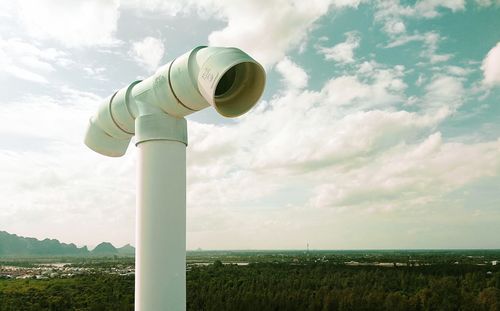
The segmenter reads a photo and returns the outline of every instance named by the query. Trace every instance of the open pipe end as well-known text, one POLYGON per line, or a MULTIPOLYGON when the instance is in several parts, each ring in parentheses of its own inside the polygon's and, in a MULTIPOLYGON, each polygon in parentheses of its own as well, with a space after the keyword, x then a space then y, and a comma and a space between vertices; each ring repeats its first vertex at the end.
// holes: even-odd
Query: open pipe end
POLYGON ((212 48, 201 49, 198 53, 207 53, 200 68, 198 79, 198 85, 201 92, 205 98, 216 110, 221 115, 227 117, 237 117, 249 111, 259 100, 264 90, 266 77, 265 71, 262 66, 247 54, 236 48, 212 48))

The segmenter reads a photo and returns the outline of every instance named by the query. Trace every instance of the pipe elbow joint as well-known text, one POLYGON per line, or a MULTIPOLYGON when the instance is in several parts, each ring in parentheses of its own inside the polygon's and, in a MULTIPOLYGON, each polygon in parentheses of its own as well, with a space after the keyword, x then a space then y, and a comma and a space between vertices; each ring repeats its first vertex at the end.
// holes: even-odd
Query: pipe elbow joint
POLYGON ((136 81, 128 86, 118 91, 100 105, 96 114, 90 118, 85 137, 84 142, 89 148, 103 155, 114 157, 119 157, 124 155, 132 137, 135 133, 135 118, 132 113, 131 108, 131 102, 130 93, 132 88, 141 81, 136 81))

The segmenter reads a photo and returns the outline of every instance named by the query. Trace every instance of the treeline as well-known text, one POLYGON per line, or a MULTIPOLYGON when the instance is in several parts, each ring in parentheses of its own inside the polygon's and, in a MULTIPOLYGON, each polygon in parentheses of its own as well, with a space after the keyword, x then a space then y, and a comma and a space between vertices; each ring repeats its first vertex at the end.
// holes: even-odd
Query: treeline
POLYGON ((323 311, 332 310, 365 310, 369 311, 384 310, 489 310, 500 310, 500 270, 490 271, 493 266, 451 265, 437 265, 418 267, 353 267, 341 265, 319 264, 294 265, 288 264, 272 264, 255 264, 245 267, 215 265, 208 267, 195 268, 189 273, 188 292, 188 310, 319 310, 323 311))
MULTIPOLYGON (((500 269, 496 266, 456 265, 436 265, 416 267, 386 267, 337 265, 326 263, 259 263, 246 266, 224 265, 217 261, 214 265, 195 267, 187 273, 187 298, 188 310, 222 311, 227 310, 241 311, 311 310, 325 311, 330 310, 392 310, 468 310, 489 311, 500 310, 500 269)), ((0 311, 48 310, 133 310, 134 288, 134 277, 97 274, 64 279, 39 280, 0 280, 0 311)))
POLYGON ((107 311, 111 310, 116 311, 134 310, 134 276, 123 276, 100 274, 94 274, 65 279, 35 280, 0 280, 0 311, 37 311, 41 310, 62 311, 76 310, 83 311, 107 311))

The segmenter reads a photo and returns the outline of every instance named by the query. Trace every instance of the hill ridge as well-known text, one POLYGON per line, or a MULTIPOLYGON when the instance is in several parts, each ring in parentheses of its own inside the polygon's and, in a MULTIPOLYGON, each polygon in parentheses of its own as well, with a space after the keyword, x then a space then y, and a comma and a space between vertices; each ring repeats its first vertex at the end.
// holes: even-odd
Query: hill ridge
POLYGON ((127 244, 120 248, 116 248, 111 242, 103 242, 98 245, 90 252, 87 246, 78 247, 73 243, 63 243, 56 239, 44 238, 46 239, 41 240, 31 237, 26 237, 0 230, 0 257, 42 257, 65 256, 112 256, 116 255, 125 256, 133 256, 135 252, 135 248, 129 244, 127 244))

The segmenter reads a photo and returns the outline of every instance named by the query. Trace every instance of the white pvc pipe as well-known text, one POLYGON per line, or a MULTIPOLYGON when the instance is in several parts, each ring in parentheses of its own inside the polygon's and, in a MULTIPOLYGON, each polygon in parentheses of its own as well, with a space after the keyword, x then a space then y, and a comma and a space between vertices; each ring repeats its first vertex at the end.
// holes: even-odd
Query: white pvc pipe
POLYGON ((180 141, 162 140, 149 140, 137 144, 139 155, 138 163, 136 243, 135 311, 186 311, 186 145, 180 141))
POLYGON ((262 66, 241 50, 234 48, 198 47, 162 67, 152 76, 142 81, 136 81, 112 95, 101 105, 96 115, 90 119, 84 143, 93 150, 107 156, 119 157, 125 154, 131 138, 135 136, 139 153, 137 206, 135 311, 184 311, 186 307, 186 268, 185 264, 186 234, 186 166, 187 124, 183 117, 212 105, 219 114, 228 117, 236 117, 246 112, 256 104, 264 89, 265 81, 265 72, 262 66))

